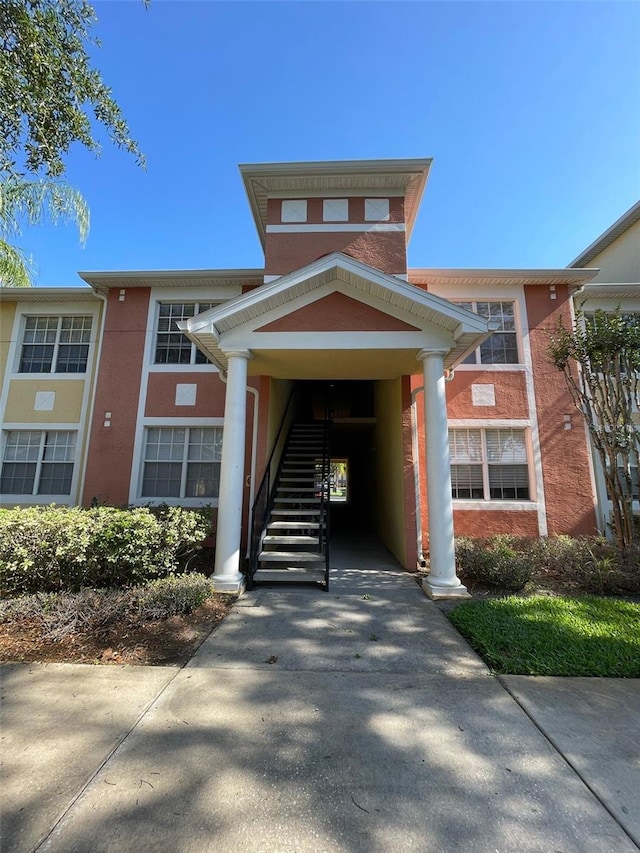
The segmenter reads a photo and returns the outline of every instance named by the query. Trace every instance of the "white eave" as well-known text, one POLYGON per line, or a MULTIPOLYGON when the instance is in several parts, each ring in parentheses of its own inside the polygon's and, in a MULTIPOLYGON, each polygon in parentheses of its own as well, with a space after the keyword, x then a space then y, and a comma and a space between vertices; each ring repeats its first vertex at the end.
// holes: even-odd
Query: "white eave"
POLYGON ((590 284, 586 286, 580 295, 582 301, 592 298, 605 298, 615 300, 620 300, 632 298, 640 298, 640 283, 621 283, 616 282, 612 283, 600 283, 590 284))
POLYGON ((28 287, 22 288, 6 287, 0 288, 0 302, 27 302, 42 303, 61 302, 94 301, 98 299, 94 291, 90 288, 80 286, 63 288, 47 287, 28 287))
POLYGON ((379 195, 386 193, 402 193, 405 201, 405 217, 407 242, 410 237, 432 163, 432 158, 396 159, 243 164, 239 166, 252 212, 262 245, 265 243, 268 198, 279 193, 326 193, 328 197, 366 192, 379 195))
POLYGON ((455 361, 487 337, 491 327, 485 319, 445 299, 378 271, 341 253, 332 253, 296 271, 211 309, 198 316, 178 323, 180 329, 223 369, 226 369, 226 357, 220 346, 220 337, 233 329, 260 319, 266 312, 279 308, 324 285, 337 281, 344 282, 355 295, 359 292, 372 296, 381 303, 386 303, 416 318, 419 322, 443 328, 453 335, 457 345, 449 355, 449 362, 455 361))
POLYGON ((568 265, 569 268, 582 267, 589 263, 610 245, 620 236, 640 220, 640 201, 638 201, 591 244, 576 258, 568 265))
POLYGON ((450 284, 482 287, 500 285, 558 285, 565 284, 572 288, 578 288, 590 281, 598 274, 599 269, 487 269, 443 269, 413 268, 408 270, 408 278, 411 283, 436 286, 450 284))
POLYGON ((79 276, 96 290, 100 291, 112 288, 153 287, 172 287, 177 288, 200 287, 218 287, 262 284, 264 277, 264 269, 246 269, 171 270, 104 271, 88 272, 79 272, 79 276))

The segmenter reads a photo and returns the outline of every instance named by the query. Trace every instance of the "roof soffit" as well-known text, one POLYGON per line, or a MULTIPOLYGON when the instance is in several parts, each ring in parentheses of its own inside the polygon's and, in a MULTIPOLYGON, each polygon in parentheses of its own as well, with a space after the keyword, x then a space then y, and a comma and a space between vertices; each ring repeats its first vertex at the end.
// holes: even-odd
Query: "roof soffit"
POLYGON ((359 192, 384 193, 401 193, 405 200, 406 234, 409 240, 422 197, 432 162, 431 157, 421 159, 361 161, 336 161, 296 163, 241 164, 240 168, 251 209, 261 242, 265 243, 268 198, 279 193, 306 192, 326 192, 327 197, 359 192))

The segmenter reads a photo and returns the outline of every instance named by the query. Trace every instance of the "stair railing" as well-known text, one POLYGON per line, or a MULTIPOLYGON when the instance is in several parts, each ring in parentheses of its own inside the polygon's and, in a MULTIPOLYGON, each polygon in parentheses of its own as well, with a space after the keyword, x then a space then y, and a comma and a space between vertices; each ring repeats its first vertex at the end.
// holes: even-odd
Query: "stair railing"
POLYGON ((320 493, 321 501, 320 530, 320 553, 324 552, 325 560, 325 578, 324 585, 327 592, 329 591, 330 559, 330 512, 331 478, 329 435, 330 421, 327 416, 324 422, 322 457, 321 466, 321 489, 320 493))
POLYGON ((285 427, 289 415, 294 394, 293 387, 287 401, 279 427, 274 440, 261 482, 256 493, 251 513, 250 550, 247 577, 247 586, 249 590, 253 589, 253 578, 257 570, 263 532, 265 523, 273 506, 277 485, 277 474, 282 454, 288 435, 288 431, 285 427))

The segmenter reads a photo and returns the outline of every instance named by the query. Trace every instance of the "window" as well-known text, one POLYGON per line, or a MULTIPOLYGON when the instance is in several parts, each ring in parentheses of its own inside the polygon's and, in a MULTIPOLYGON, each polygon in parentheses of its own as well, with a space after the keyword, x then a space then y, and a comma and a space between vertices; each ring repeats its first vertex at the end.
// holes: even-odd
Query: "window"
POLYGON ((498 325, 497 330, 472 353, 467 357, 463 363, 468 364, 520 364, 519 357, 515 313, 515 306, 512 302, 466 301, 455 303, 462 307, 474 312, 498 325))
POLYGON ((365 221, 389 221, 389 200, 387 199, 375 198, 377 199, 365 199, 365 221))
POLYGON ((530 495, 525 432, 519 429, 465 429, 449 429, 449 442, 451 458, 452 495, 454 499, 505 500, 530 500, 530 495))
POLYGON ((630 495, 633 501, 640 501, 640 480, 637 453, 630 452, 628 462, 628 468, 625 466, 623 458, 620 454, 617 462, 618 476, 622 485, 623 492, 627 497, 630 485, 630 495))
POLYGON ((218 496, 222 442, 222 428, 155 427, 146 429, 143 479, 141 496, 151 498, 214 498, 218 496))
POLYGON ((88 316, 34 316, 26 318, 19 369, 19 373, 82 373, 86 371, 92 324, 92 318, 88 316))
POLYGON ((8 431, 6 435, 0 483, 0 493, 7 495, 69 495, 71 491, 76 433, 68 431, 8 431))
POLYGON ((155 356, 154 360, 155 364, 208 364, 208 360, 177 327, 176 322, 195 316, 210 309, 214 303, 208 302, 198 303, 160 303, 156 333, 155 356))

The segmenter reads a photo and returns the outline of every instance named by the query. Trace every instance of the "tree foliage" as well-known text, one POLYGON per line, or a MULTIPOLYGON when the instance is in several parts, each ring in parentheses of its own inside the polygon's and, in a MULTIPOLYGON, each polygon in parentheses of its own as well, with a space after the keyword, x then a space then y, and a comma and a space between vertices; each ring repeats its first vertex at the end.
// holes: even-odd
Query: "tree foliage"
POLYGON ((90 32, 97 20, 93 7, 83 0, 3 0, 0 4, 0 284, 18 286, 30 285, 29 263, 14 243, 23 226, 40 223, 48 211, 52 221, 75 221, 83 241, 88 230, 88 208, 81 195, 61 180, 65 170, 65 158, 74 143, 79 143, 89 150, 99 154, 100 144, 93 134, 96 126, 102 126, 116 145, 132 154, 140 165, 144 165, 143 157, 110 90, 92 65, 88 50, 99 43, 90 32))
POLYGON ((633 497, 638 488, 637 475, 640 444, 640 427, 634 417, 640 410, 640 316, 622 314, 620 309, 610 314, 598 309, 593 315, 579 314, 572 329, 567 329, 561 320, 552 334, 549 353, 554 366, 563 373, 574 403, 585 419, 592 442, 602 466, 608 496, 612 503, 612 527, 620 548, 626 549, 639 543, 638 528, 633 516, 633 497))

